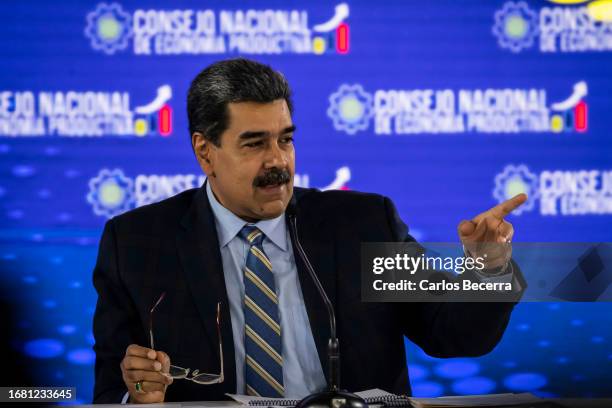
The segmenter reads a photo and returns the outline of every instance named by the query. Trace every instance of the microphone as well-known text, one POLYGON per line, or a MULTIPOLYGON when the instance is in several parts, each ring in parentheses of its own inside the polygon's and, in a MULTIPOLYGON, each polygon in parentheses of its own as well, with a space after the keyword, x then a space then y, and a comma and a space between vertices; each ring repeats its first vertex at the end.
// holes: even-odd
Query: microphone
POLYGON ((320 408, 324 407, 335 408, 364 408, 368 406, 362 398, 355 394, 340 389, 340 355, 339 340, 337 337, 335 312, 332 304, 315 272, 311 263, 299 240, 297 226, 297 207, 295 197, 293 195, 285 212, 288 217, 290 230, 290 235, 299 255, 316 287, 318 292, 322 299, 328 312, 330 328, 330 336, 328 344, 328 365, 329 369, 328 373, 329 383, 326 391, 321 392, 309 395, 300 401, 295 408, 320 408))

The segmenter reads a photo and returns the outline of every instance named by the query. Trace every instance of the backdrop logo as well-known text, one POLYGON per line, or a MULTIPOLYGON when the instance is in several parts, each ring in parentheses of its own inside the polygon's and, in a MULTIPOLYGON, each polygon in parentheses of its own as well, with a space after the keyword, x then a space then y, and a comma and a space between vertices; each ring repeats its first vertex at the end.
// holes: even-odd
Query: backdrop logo
POLYGON ((135 201, 134 198, 133 180, 125 176, 121 169, 108 170, 103 168, 96 177, 92 178, 89 182, 89 192, 86 197, 87 201, 92 205, 95 214, 109 218, 124 212, 132 208, 135 201))
POLYGON ((554 5, 542 7, 538 10, 531 9, 524 1, 516 2, 510 1, 505 3, 502 8, 495 12, 492 32, 497 38, 500 47, 517 53, 536 44, 541 52, 554 53, 567 53, 597 51, 612 51, 612 1, 606 0, 591 1, 557 0, 550 0, 554 5))
POLYGON ((349 134, 352 135, 361 130, 366 130, 373 115, 372 95, 364 91, 362 86, 358 84, 352 85, 342 84, 338 90, 329 97, 330 106, 327 111, 328 116, 332 119, 334 128, 339 131, 344 131, 349 134))
POLYGON ((580 81, 567 93, 565 98, 549 105, 547 90, 539 88, 522 89, 518 88, 448 89, 380 89, 369 93, 359 84, 342 84, 337 91, 330 94, 327 114, 336 130, 352 135, 368 129, 372 120, 374 121, 374 133, 378 135, 400 134, 475 133, 570 132, 586 132, 588 125, 588 107, 584 99, 589 94, 586 82, 580 81))
POLYGON ((132 34, 132 23, 130 14, 126 13, 119 4, 113 3, 109 5, 105 3, 100 3, 95 10, 87 14, 86 21, 85 35, 89 38, 92 48, 103 52, 109 55, 113 54, 117 51, 126 49, 128 45, 128 41, 132 34))
POLYGON ((511 165, 507 165, 501 173, 495 176, 495 188, 492 194, 496 200, 501 203, 513 197, 518 194, 523 193, 527 194, 528 200, 520 207, 513 211, 513 214, 518 215, 525 211, 530 211, 534 209, 535 201, 539 197, 538 178, 534 173, 530 172, 526 165, 522 164, 517 166, 511 165))
MULTIPOLYGON (((172 174, 168 175, 152 174, 140 174, 133 177, 126 176, 121 169, 108 169, 104 168, 99 171, 98 175, 90 179, 88 185, 89 189, 85 199, 92 207, 94 214, 107 218, 111 218, 134 208, 157 202, 175 195, 186 190, 199 187, 205 182, 205 174, 172 174)), ((351 178, 351 172, 347 166, 337 169, 334 179, 321 189, 323 190, 340 189, 344 190, 348 189, 347 184, 351 178)), ((294 185, 302 187, 309 187, 309 174, 295 174, 294 185)))
POLYGON ((518 52, 525 48, 531 47, 539 31, 538 20, 537 13, 530 9, 525 2, 513 3, 515 2, 507 2, 503 8, 495 13, 495 23, 493 29, 494 34, 497 36, 500 46, 509 49, 514 52, 518 52))
POLYGON ((117 3, 100 3, 95 10, 86 15, 85 35, 90 41, 92 48, 108 55, 128 49, 131 44, 134 55, 187 55, 220 54, 305 54, 348 53, 350 48, 349 26, 345 21, 349 16, 349 6, 345 3, 338 4, 328 20, 310 27, 308 11, 293 9, 249 9, 227 10, 199 9, 137 9, 129 14, 117 3))
POLYGON ((147 104, 131 108, 131 94, 126 91, 6 91, 0 91, 0 136, 23 137, 49 136, 68 137, 91 137, 114 136, 131 137, 158 136, 167 137, 172 133, 172 109, 168 103, 172 96, 172 91, 169 85, 163 85, 157 89, 155 97, 147 104))
POLYGON ((544 170, 539 173, 531 172, 525 164, 514 165, 509 163, 500 174, 495 175, 493 197, 500 203, 520 193, 528 194, 528 200, 524 205, 513 212, 513 214, 519 215, 523 212, 531 211, 536 208, 535 202, 539 200, 539 214, 548 216, 612 215, 612 170, 583 169, 579 170, 544 170))

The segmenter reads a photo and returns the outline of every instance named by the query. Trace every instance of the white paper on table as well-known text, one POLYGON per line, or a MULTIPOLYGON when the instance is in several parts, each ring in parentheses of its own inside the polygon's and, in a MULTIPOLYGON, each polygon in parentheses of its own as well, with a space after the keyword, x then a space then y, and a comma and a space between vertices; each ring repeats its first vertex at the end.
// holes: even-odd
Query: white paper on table
MULTIPOLYGON (((235 401, 243 405, 248 405, 252 402, 263 401, 267 402, 266 406, 271 406, 276 407, 281 406, 285 407, 296 404, 298 400, 282 398, 272 398, 260 397, 237 394, 228 394, 227 395, 235 401)), ((354 393, 365 399, 367 398, 371 399, 392 396, 394 395, 392 394, 380 389, 372 389, 354 393)))

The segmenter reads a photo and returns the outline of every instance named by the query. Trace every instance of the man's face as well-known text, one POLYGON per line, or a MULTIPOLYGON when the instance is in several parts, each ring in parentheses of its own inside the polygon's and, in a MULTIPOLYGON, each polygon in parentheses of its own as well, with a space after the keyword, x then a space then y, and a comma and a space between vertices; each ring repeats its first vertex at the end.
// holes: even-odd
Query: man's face
POLYGON ((238 216, 248 221, 275 218, 283 213, 293 193, 293 179, 295 168, 293 137, 294 128, 288 106, 283 98, 270 103, 241 102, 228 104, 229 124, 225 132, 221 135, 220 146, 215 146, 206 141, 202 155, 198 150, 198 141, 195 145, 198 160, 208 176, 213 192, 222 205, 238 216))

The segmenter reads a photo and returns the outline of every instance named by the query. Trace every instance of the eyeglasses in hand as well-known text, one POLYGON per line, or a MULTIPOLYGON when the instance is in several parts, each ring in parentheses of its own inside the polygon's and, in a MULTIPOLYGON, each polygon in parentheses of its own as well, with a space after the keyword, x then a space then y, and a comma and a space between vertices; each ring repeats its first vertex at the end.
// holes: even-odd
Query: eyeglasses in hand
MULTIPOLYGON (((218 374, 200 373, 198 369, 191 371, 191 368, 183 368, 178 366, 170 365, 169 374, 173 379, 185 379, 199 384, 208 385, 222 383, 224 379, 223 352, 220 325, 220 317, 221 303, 218 301, 216 311, 216 325, 218 338, 220 362, 220 373, 218 374)), ((166 292, 163 292, 157 301, 150 310, 149 323, 150 348, 155 350, 153 331, 153 314, 158 305, 162 302, 165 297, 166 292)))

